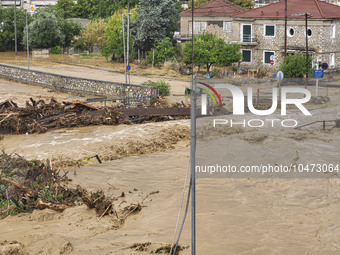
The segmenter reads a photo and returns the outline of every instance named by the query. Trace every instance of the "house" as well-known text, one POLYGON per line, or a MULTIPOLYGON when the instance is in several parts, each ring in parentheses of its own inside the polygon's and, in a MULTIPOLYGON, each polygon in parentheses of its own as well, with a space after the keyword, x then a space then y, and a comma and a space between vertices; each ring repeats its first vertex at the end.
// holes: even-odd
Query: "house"
POLYGON ((58 0, 15 0, 0 0, 0 5, 5 6, 14 6, 15 2, 16 2, 17 7, 22 7, 28 10, 30 6, 30 5, 34 5, 38 8, 41 7, 45 7, 51 5, 56 5, 57 1, 58 0))
MULTIPOLYGON (((198 7, 194 9, 194 33, 197 34, 205 31, 213 33, 218 33, 218 35, 226 40, 230 37, 233 32, 232 29, 232 20, 231 15, 245 11, 246 10, 239 6, 225 0, 213 0, 209 2, 198 7)), ((180 41, 186 41, 191 39, 192 31, 192 19, 191 21, 192 10, 187 10, 180 14, 180 41)))
MULTIPOLYGON (((308 44, 308 53, 313 56, 314 60, 328 63, 330 69, 340 69, 340 6, 335 5, 315 0, 287 0, 287 37, 286 54, 306 53, 306 39, 308 44), (306 27, 306 12, 307 14, 307 30, 306 27)), ((261 67, 267 70, 275 70, 282 63, 284 56, 285 28, 285 0, 271 4, 232 15, 232 19, 233 37, 228 40, 237 42, 242 45, 242 52, 243 60, 240 67, 247 69, 248 68, 261 67), (269 64, 272 57, 274 60, 274 65, 269 64)))
POLYGON ((322 1, 336 5, 339 5, 340 7, 340 0, 319 0, 322 1))
POLYGON ((251 1, 255 3, 254 8, 256 8, 264 6, 269 4, 272 3, 280 1, 281 0, 253 0, 251 1))

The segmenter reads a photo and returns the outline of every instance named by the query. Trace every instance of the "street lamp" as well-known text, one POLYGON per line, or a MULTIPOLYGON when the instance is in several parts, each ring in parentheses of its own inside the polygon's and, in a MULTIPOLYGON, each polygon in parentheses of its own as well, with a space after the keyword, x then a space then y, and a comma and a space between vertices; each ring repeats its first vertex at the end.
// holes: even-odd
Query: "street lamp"
POLYGON ((124 62, 125 78, 125 82, 127 85, 127 72, 126 57, 125 42, 125 32, 124 17, 125 14, 122 14, 122 22, 123 38, 123 42, 124 58, 124 62))
POLYGON ((28 23, 27 19, 28 21, 27 15, 28 17, 28 10, 26 10, 26 29, 27 37, 26 35, 27 39, 27 57, 28 71, 30 67, 29 66, 29 32, 28 23))
POLYGON ((17 19, 16 4, 16 0, 14 2, 15 7, 14 5, 14 26, 15 42, 15 54, 17 57, 18 52, 17 54, 17 19))

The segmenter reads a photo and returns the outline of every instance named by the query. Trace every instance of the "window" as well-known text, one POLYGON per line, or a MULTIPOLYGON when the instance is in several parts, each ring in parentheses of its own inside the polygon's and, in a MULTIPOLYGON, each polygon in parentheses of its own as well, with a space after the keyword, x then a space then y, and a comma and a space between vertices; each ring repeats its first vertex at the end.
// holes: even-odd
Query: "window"
POLYGON ((336 26, 337 25, 333 24, 331 26, 331 38, 333 38, 333 40, 336 36, 336 26))
MULTIPOLYGON (((312 35, 312 31, 310 27, 309 29, 308 27, 307 32, 308 37, 311 37, 312 35)), ((306 36, 306 31, 304 33, 306 36)))
POLYGON ((241 34, 242 42, 251 42, 252 40, 251 36, 252 32, 252 26, 247 24, 242 24, 242 29, 241 34))
POLYGON ((335 55, 336 54, 332 53, 330 55, 330 65, 333 66, 335 65, 335 55))
POLYGON ((295 35, 295 31, 291 26, 289 29, 288 27, 287 34, 289 37, 293 37, 295 35))
POLYGON ((245 62, 251 62, 251 50, 242 50, 242 61, 245 62))
POLYGON ((207 25, 207 23, 205 22, 194 22, 194 31, 197 32, 201 32, 206 31, 207 25))
POLYGON ((275 36, 275 25, 264 25, 264 32, 265 36, 275 36))
POLYGON ((266 64, 270 64, 271 58, 270 60, 271 56, 275 56, 275 52, 271 51, 264 51, 264 63, 266 64))
POLYGON ((232 32, 232 22, 228 22, 224 21, 223 24, 223 31, 226 32, 232 32))

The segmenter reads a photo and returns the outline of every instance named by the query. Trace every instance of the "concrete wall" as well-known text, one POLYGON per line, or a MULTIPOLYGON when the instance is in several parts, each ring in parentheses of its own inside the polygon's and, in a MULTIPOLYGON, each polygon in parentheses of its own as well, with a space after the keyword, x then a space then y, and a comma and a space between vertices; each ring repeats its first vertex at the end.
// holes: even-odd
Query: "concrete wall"
POLYGON ((74 77, 64 76, 48 73, 36 71, 30 71, 26 69, 0 64, 0 78, 3 78, 33 85, 39 85, 45 87, 71 92, 75 92, 87 94, 101 95, 113 99, 136 98, 151 97, 151 92, 154 97, 157 93, 157 89, 148 86, 136 85, 130 85, 122 83, 109 82, 105 81, 78 78, 74 77))

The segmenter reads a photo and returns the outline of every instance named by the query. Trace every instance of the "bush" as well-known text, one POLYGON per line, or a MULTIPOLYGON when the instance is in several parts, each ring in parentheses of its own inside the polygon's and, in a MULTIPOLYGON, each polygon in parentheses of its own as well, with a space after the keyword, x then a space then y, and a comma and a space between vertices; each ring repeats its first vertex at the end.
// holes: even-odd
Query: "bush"
POLYGON ((158 42, 158 43, 155 48, 150 51, 146 59, 146 63, 148 64, 152 64, 153 60, 153 50, 154 52, 154 64, 162 64, 167 60, 176 56, 176 52, 175 48, 172 44, 170 40, 170 38, 166 38, 162 41, 158 42))
POLYGON ((141 84, 144 85, 155 87, 158 88, 159 92, 159 96, 169 96, 170 94, 170 85, 164 81, 163 80, 156 82, 154 82, 150 80, 149 80, 141 84))
POLYGON ((311 77, 313 72, 312 65, 312 59, 310 56, 307 62, 306 59, 305 55, 298 53, 299 54, 291 55, 287 55, 283 62, 280 66, 280 70, 283 72, 285 77, 290 78, 302 78, 308 71, 308 76, 311 77))
POLYGON ((56 47, 52 47, 51 50, 51 54, 60 54, 61 52, 61 47, 59 46, 54 46, 56 47))

